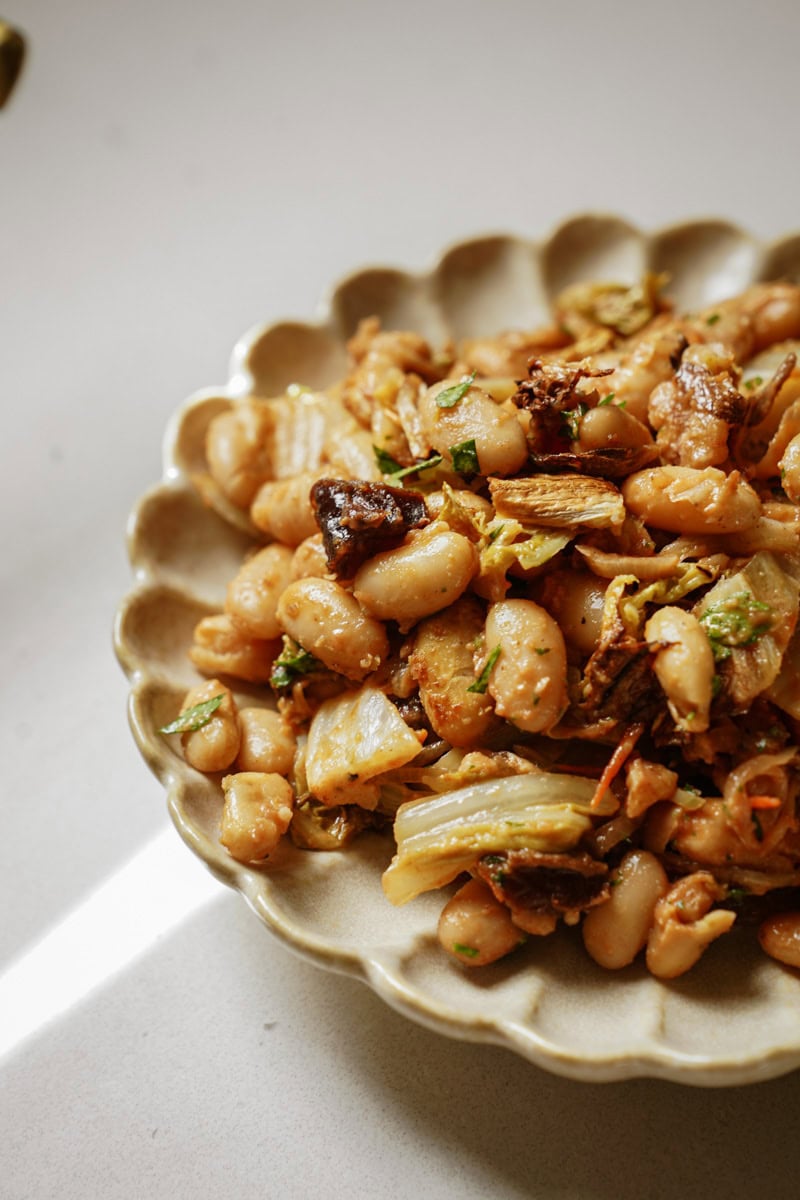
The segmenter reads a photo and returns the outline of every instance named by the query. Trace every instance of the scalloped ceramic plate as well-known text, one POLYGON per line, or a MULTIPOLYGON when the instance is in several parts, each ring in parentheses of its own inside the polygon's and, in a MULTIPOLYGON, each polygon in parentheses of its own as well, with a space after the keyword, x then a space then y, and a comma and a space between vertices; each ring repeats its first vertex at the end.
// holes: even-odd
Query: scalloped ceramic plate
MULTIPOLYGON (((549 939, 533 940, 508 960, 477 972, 466 972, 438 951, 434 937, 441 896, 425 896, 396 911, 383 897, 379 877, 390 856, 389 841, 368 833, 341 854, 302 852, 287 844, 262 868, 247 868, 232 861, 216 841, 220 806, 218 785, 187 767, 156 729, 172 717, 188 686, 198 679, 185 654, 198 618, 221 607, 226 581, 234 574, 250 539, 200 502, 189 477, 204 468, 203 439, 210 417, 245 394, 277 395, 292 381, 320 387, 341 376, 345 363, 344 343, 362 317, 376 312, 386 327, 414 328, 433 341, 537 325, 545 316, 549 297, 579 279, 636 279, 646 269, 670 272, 670 293, 684 308, 713 303, 758 279, 784 277, 800 281, 800 234, 767 246, 721 220, 693 221, 648 236, 619 218, 593 215, 571 219, 540 244, 504 235, 481 238, 451 247, 429 273, 417 276, 386 268, 359 271, 337 286, 319 323, 285 322, 254 330, 235 347, 228 386, 193 396, 172 419, 165 440, 164 480, 141 499, 130 520, 129 545, 136 584, 119 609, 116 627, 117 655, 131 681, 130 721, 142 754, 167 789, 170 813, 181 836, 219 878, 239 890, 273 933, 318 965, 364 978, 391 1006, 445 1034, 470 1040, 497 1042, 558 1073, 591 1082, 647 1075, 701 1085, 730 1085, 770 1078, 800 1065, 800 977, 760 955, 752 931, 734 932, 712 947, 692 974, 672 984, 657 982, 638 964, 617 973, 605 973, 586 957, 576 931, 564 929, 549 939)), ((256 691, 239 688, 239 699, 256 691)))

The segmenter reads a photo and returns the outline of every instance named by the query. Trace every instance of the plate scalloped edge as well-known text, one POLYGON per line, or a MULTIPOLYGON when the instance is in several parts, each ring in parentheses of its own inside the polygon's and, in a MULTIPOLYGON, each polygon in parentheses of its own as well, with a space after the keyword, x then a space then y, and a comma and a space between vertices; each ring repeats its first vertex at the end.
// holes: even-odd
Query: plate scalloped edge
MULTIPOLYGON (((362 317, 376 313, 387 327, 413 328, 435 341, 530 326, 545 316, 549 299, 569 283, 588 278, 636 279, 644 270, 665 271, 671 276, 670 291, 684 307, 715 302, 759 279, 784 277, 800 282, 800 233, 765 244, 725 220, 711 218, 678 224, 647 234, 613 214, 587 214, 570 218, 541 242, 496 233, 451 245, 428 272, 412 273, 388 267, 365 268, 348 276, 333 289, 316 322, 284 321, 253 328, 233 348, 228 384, 196 393, 173 415, 165 435, 163 480, 144 495, 131 513, 127 539, 135 583, 116 613, 114 639, 117 656, 130 682, 129 721, 143 758, 166 788, 170 815, 183 840, 220 880, 239 891, 266 926, 291 949, 321 966, 363 979, 394 1009, 439 1032, 465 1040, 497 1043, 557 1074, 595 1083, 647 1075, 700 1086, 728 1086, 765 1080, 800 1066, 800 979, 770 961, 750 959, 738 942, 713 965, 700 964, 698 983, 663 985, 635 967, 610 977, 582 959, 578 948, 564 939, 523 951, 512 967, 487 967, 480 980, 437 956, 432 946, 435 909, 428 897, 396 913, 383 898, 377 875, 387 851, 379 839, 366 837, 364 853, 336 856, 282 850, 263 868, 244 867, 232 860, 217 842, 218 784, 193 772, 158 731, 197 676, 184 656, 195 620, 220 606, 225 583, 249 541, 246 523, 237 529, 200 501, 191 479, 202 467, 203 438, 210 417, 246 394, 278 395, 293 381, 321 387, 341 375, 345 362, 344 344, 362 317), (755 1036, 765 1001, 770 1007, 772 1034, 755 1036)), ((253 701, 255 691, 244 686, 239 697, 253 701)))

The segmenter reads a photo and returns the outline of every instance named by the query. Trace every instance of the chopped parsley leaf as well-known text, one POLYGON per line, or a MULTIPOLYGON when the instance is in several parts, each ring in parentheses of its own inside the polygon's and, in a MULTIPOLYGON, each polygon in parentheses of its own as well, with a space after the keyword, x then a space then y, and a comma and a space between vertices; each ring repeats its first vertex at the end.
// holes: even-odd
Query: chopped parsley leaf
POLYGON ((588 405, 580 400, 574 409, 569 409, 561 411, 561 416, 562 424, 561 433, 573 441, 578 439, 580 432, 580 425, 583 417, 588 410, 588 405))
POLYGON ((436 396, 436 403, 438 407, 448 409, 453 407, 467 394, 474 382, 477 373, 473 370, 470 375, 451 387, 445 389, 436 396))
POLYGON ((220 706, 224 698, 224 692, 214 697, 182 711, 174 721, 160 728, 159 732, 165 735, 195 731, 204 727, 211 719, 214 713, 220 706))
POLYGON ((448 449, 452 459, 454 469, 461 475, 470 476, 480 473, 479 463, 475 439, 470 439, 452 446, 448 449))
POLYGON ((720 319, 720 313, 712 313, 706 320, 706 324, 709 326, 716 324, 720 319))
POLYGON ((599 401, 597 407, 601 407, 609 405, 613 400, 615 396, 615 392, 610 392, 604 397, 599 401))
POLYGON ((551 652, 549 647, 535 647, 535 653, 539 656, 543 656, 551 652))
POLYGON ((433 455, 430 459, 418 461, 405 468, 383 449, 373 445, 373 450, 377 466, 382 474, 396 481, 400 480, 419 471, 432 468, 439 465, 443 460, 441 455, 433 455))
POLYGON ((732 649, 750 646, 772 629, 772 610, 770 606, 755 599, 750 592, 739 592, 711 605, 699 618, 708 637, 716 661, 723 661, 730 657, 732 649))
POLYGON ((478 957, 480 952, 477 948, 457 942, 454 942, 452 948, 455 953, 467 958, 473 958, 478 957))
POLYGON ((501 652, 501 645, 496 645, 488 656, 485 666, 476 680, 467 689, 468 692, 482 694, 486 692, 490 675, 493 668, 501 652))
POLYGON ((270 678, 270 684, 277 691, 282 691, 290 687, 302 676, 312 673, 321 667, 319 660, 298 645, 287 645, 273 664, 272 672, 270 678))
POLYGON ((373 445, 373 451, 376 463, 380 471, 385 475, 393 474, 403 469, 401 465, 386 451, 379 446, 373 445))

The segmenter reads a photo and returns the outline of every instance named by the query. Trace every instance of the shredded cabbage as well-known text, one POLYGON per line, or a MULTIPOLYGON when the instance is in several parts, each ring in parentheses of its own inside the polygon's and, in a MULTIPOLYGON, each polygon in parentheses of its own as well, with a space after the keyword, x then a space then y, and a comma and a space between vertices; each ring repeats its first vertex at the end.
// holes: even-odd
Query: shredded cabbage
POLYGON ((590 809, 597 783, 580 777, 539 772, 484 781, 467 787, 401 805, 394 825, 397 853, 383 877, 384 892, 392 903, 401 904, 428 890, 444 886, 486 853, 525 848, 546 852, 562 852, 572 848, 593 825, 589 815, 606 816, 617 810, 617 801, 609 794, 596 809, 590 809))
MULTIPOLYGON (((639 588, 631 595, 621 597, 619 603, 619 613, 628 632, 635 636, 639 634, 643 620, 646 604, 672 605, 697 588, 708 585, 712 578, 708 570, 698 563, 686 563, 680 574, 674 578, 659 580, 639 588)), ((634 576, 621 576, 616 578, 627 581, 638 582, 634 576)))
POLYGON ((420 751, 420 743, 386 695, 377 688, 366 686, 355 692, 349 692, 325 701, 311 720, 305 754, 305 770, 309 791, 315 798, 328 805, 357 804, 373 809, 378 802, 379 790, 375 777, 404 765, 412 760, 420 751))

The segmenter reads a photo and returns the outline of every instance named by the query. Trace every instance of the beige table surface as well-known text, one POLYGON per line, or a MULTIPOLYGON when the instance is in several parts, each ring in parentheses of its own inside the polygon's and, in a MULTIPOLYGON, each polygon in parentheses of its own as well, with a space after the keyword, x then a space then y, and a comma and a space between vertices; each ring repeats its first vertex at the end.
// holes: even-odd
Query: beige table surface
POLYGON ((84 1197, 495 1197, 590 1198, 798 1196, 798 1077, 713 1093, 646 1080, 595 1087, 554 1078, 500 1050, 448 1041, 400 1018, 357 982, 324 974, 275 943, 237 897, 214 882, 172 834, 159 787, 140 760, 125 725, 126 684, 110 650, 113 612, 129 581, 123 530, 132 501, 159 476, 161 432, 174 406, 197 387, 223 381, 232 344, 255 321, 312 314, 331 281, 370 261, 422 269, 453 240, 498 229, 540 237, 565 216, 591 208, 619 212, 646 229, 686 217, 719 213, 766 238, 800 227, 797 56, 800 10, 792 0, 718 4, 451 2, 294 3, 190 0, 7 0, 2 16, 27 31, 32 51, 17 93, 0 115, 0 465, 3 815, 0 860, 0 1194, 13 1200, 84 1197))

